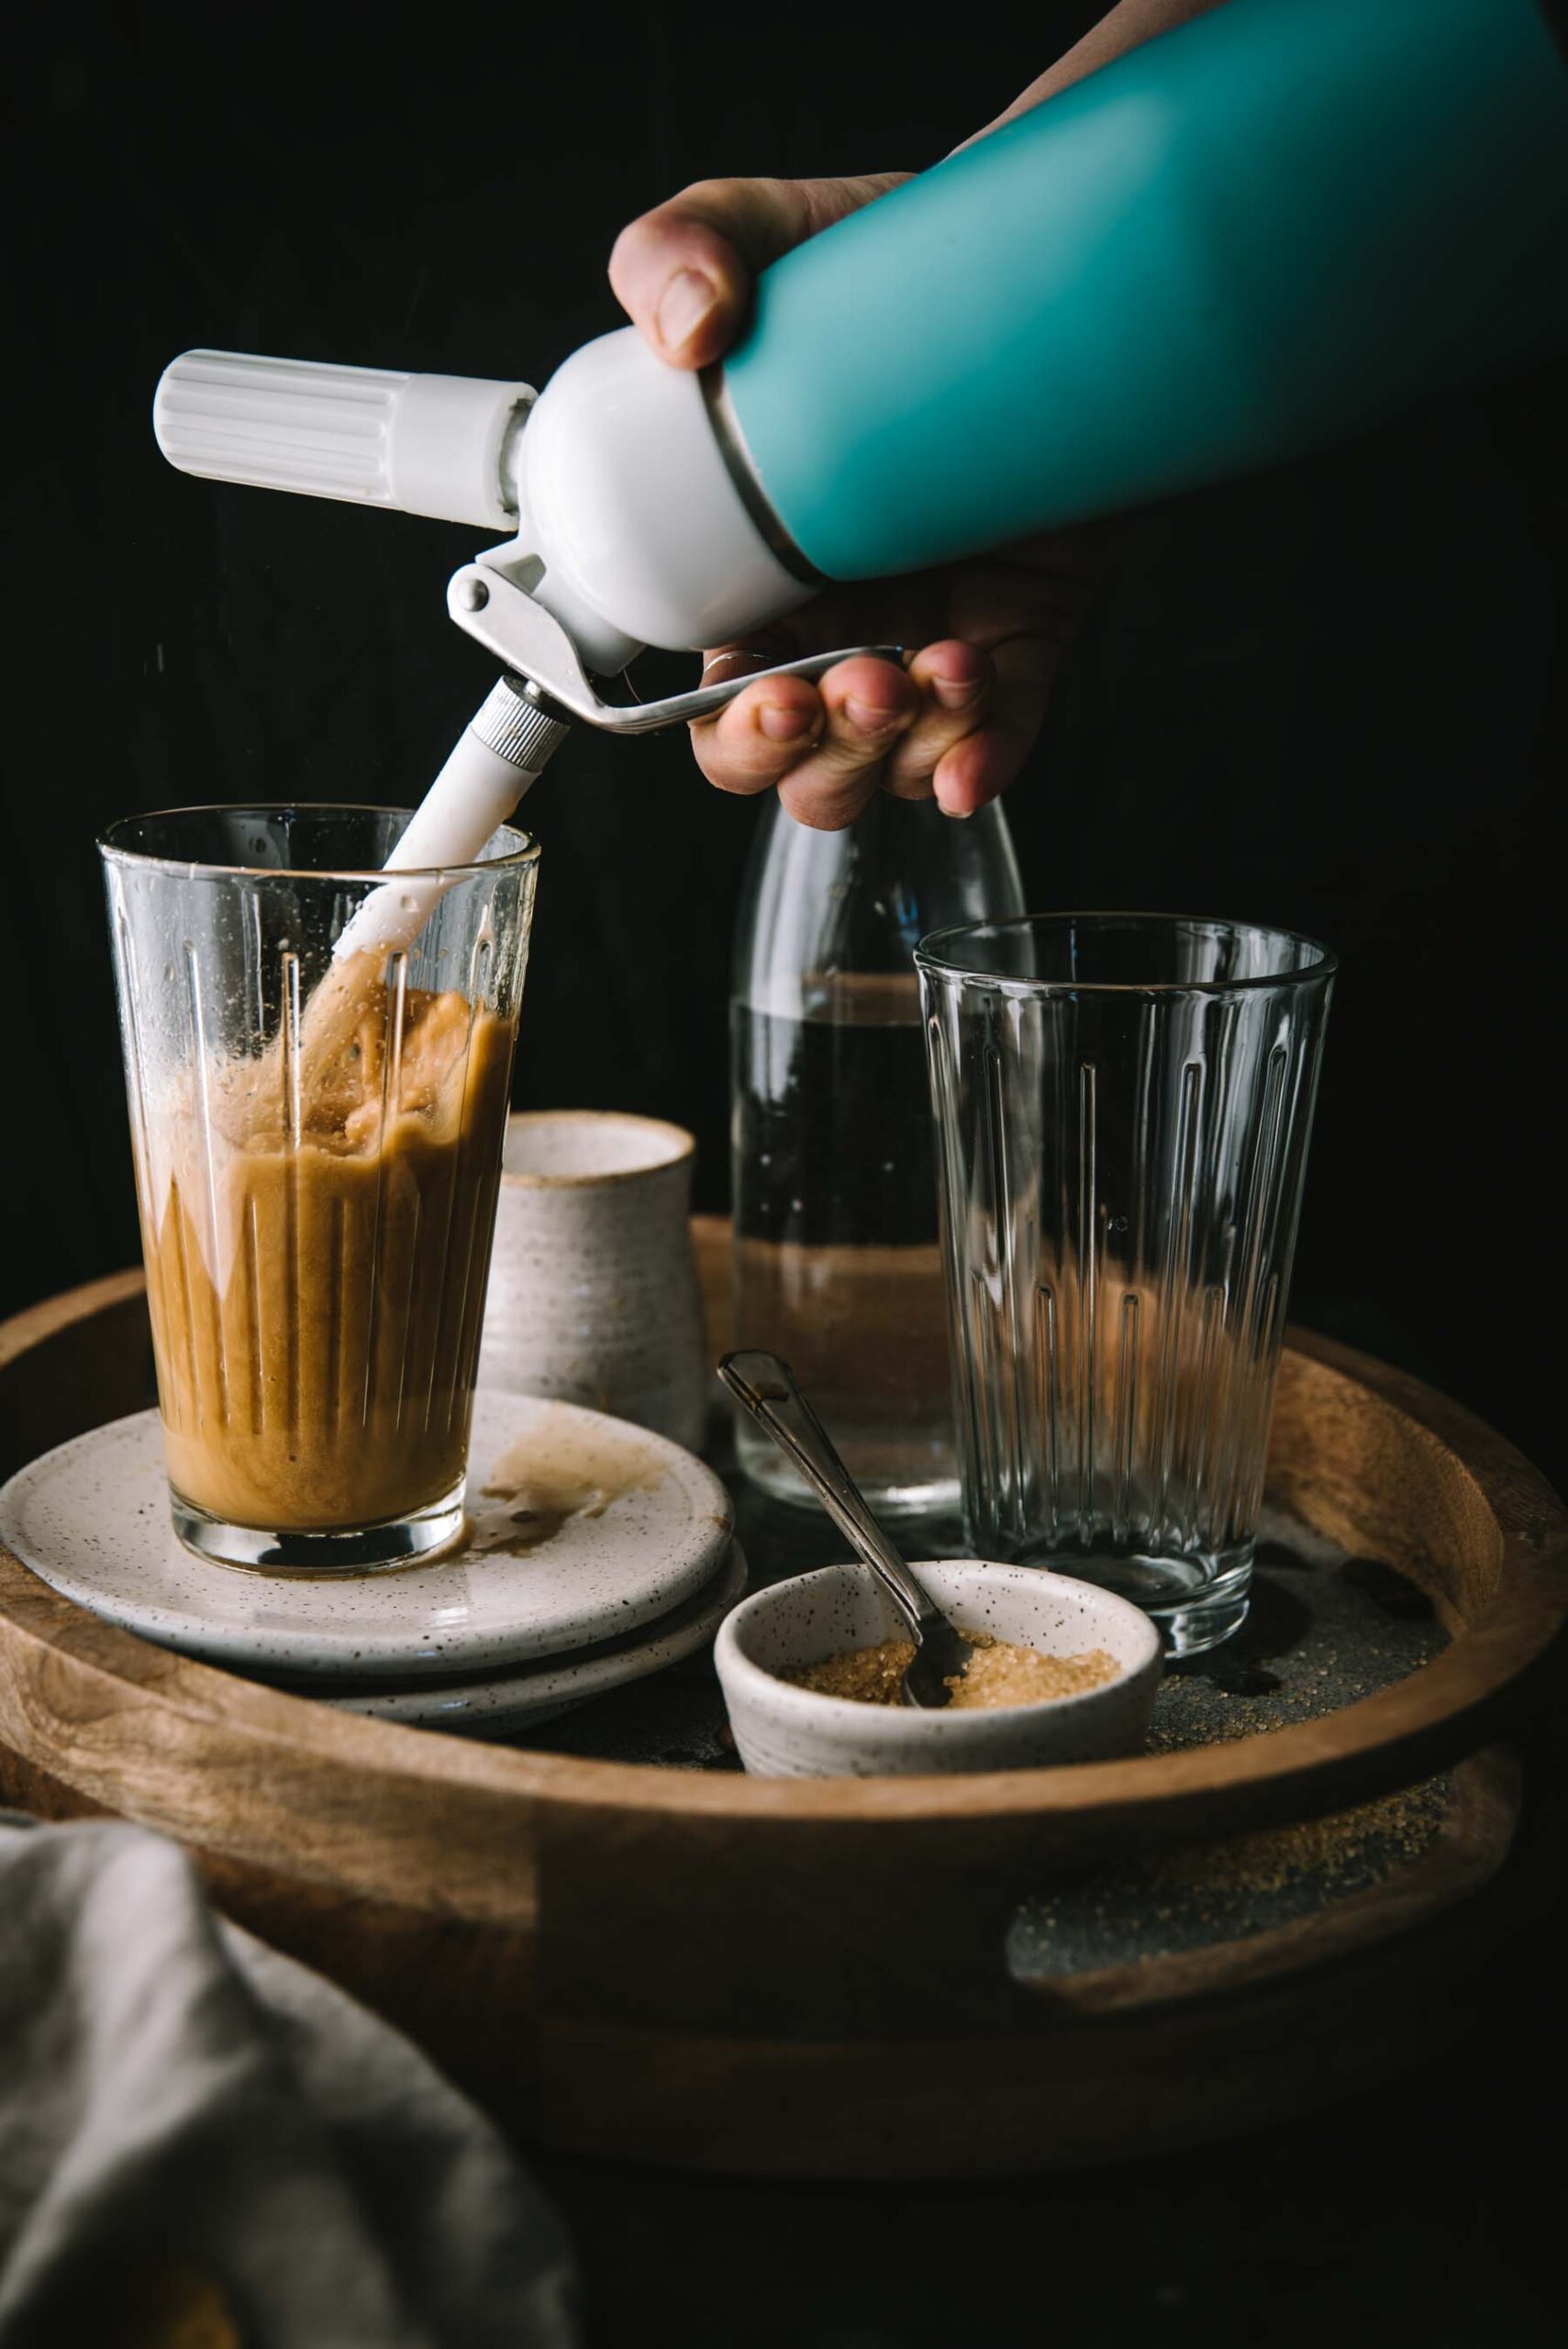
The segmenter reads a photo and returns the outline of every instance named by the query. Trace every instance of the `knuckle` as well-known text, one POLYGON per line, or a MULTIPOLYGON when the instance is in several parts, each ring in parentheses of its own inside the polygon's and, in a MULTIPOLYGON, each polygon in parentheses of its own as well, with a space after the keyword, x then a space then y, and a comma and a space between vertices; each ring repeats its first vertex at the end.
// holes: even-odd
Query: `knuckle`
POLYGON ((724 746, 717 740, 713 721, 703 721, 691 727, 691 739, 694 756, 699 770, 708 782, 722 789, 729 788, 734 768, 733 763, 725 753, 724 746))
POLYGON ((881 765, 886 757, 886 743, 867 743, 861 740, 839 736, 830 731, 818 747, 812 764, 829 781, 842 781, 881 765))
POLYGON ((947 745, 940 741, 924 740, 905 744, 888 760, 884 788, 917 788, 927 785, 947 745))
POLYGON ((662 225, 662 210, 644 215, 624 226, 617 237, 611 250, 609 269, 612 279, 617 279, 635 272, 646 253, 659 242, 662 225))
POLYGON ((751 184, 738 177, 710 176, 689 183, 660 208, 666 211, 694 210, 704 211, 717 206, 722 206, 738 192, 751 184))

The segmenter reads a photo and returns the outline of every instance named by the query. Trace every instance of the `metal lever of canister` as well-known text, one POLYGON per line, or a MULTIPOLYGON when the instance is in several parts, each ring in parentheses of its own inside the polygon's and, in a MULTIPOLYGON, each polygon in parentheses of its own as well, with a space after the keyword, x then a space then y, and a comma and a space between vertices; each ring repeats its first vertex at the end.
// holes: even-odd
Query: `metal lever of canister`
POLYGON ((570 642, 550 617, 530 609, 518 590, 512 614, 486 627, 461 588, 470 573, 459 573, 451 603, 478 639, 506 654, 522 655, 516 624, 523 618, 538 650, 555 654, 550 679, 569 699, 564 703, 539 680, 511 670, 502 676, 467 728, 387 860, 386 871, 400 876, 369 895, 345 927, 334 951, 339 959, 359 951, 392 952, 410 944, 451 884, 451 868, 471 864, 539 777, 576 721, 613 733, 641 734, 712 716, 761 676, 792 675, 816 678, 840 661, 861 654, 899 661, 899 647, 864 644, 825 651, 651 703, 617 705, 603 702, 573 657, 570 642))

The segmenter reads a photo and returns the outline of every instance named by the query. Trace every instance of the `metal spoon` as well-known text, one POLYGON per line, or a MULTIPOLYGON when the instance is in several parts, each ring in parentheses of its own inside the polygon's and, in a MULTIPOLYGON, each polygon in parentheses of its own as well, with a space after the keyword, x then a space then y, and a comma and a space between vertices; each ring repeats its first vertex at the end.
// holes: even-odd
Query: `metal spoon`
POLYGON ((860 1558, 879 1579, 895 1607, 916 1648, 901 1684, 905 1704, 929 1709, 946 1707, 952 1693, 946 1682, 966 1669, 973 1650, 908 1568, 879 1526, 783 1358, 764 1350, 747 1349, 728 1353, 718 1364, 718 1376, 804 1475, 860 1558))

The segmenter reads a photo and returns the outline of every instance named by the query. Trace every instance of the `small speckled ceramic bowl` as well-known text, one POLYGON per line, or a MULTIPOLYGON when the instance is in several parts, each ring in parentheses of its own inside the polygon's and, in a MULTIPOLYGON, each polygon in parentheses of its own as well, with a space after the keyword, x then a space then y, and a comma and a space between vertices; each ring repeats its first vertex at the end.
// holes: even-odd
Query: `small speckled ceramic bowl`
POLYGON ((1115 1678, 1081 1694, 1027 1705, 957 1710, 886 1707, 817 1694, 776 1675, 902 1634, 892 1610, 865 1568, 850 1564, 829 1567, 761 1590, 731 1613, 719 1631, 714 1655, 739 1753, 749 1773, 781 1776, 948 1774, 1060 1765, 1135 1753, 1145 1738, 1162 1668, 1161 1637, 1149 1616, 1115 1594, 1040 1568, 970 1561, 917 1564, 914 1570, 961 1628, 1064 1657, 1103 1648, 1119 1666, 1115 1678))

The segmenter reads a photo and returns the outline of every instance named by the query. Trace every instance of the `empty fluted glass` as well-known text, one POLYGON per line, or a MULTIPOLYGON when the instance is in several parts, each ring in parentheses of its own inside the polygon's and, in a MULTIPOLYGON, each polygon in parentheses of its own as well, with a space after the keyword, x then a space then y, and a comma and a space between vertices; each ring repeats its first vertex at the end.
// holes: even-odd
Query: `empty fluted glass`
POLYGON ((376 900, 369 947, 333 954, 349 920, 382 885, 381 866, 408 820, 406 811, 345 807, 195 808, 118 823, 103 842, 151 1322, 175 1529, 191 1548, 228 1563, 309 1571, 359 1570, 428 1554, 460 1531, 474 1376, 538 855, 525 835, 503 829, 479 863, 439 874, 398 875, 376 900))
POLYGON ((958 1437, 969 1537, 976 1556, 1053 1564, 1123 1592, 1160 1619, 1173 1652, 1206 1649, 1235 1630, 1246 1614, 1265 1451, 1334 958, 1309 940, 1259 927, 1163 916, 1063 915, 966 927, 926 938, 917 953, 937 1129, 958 1437))

